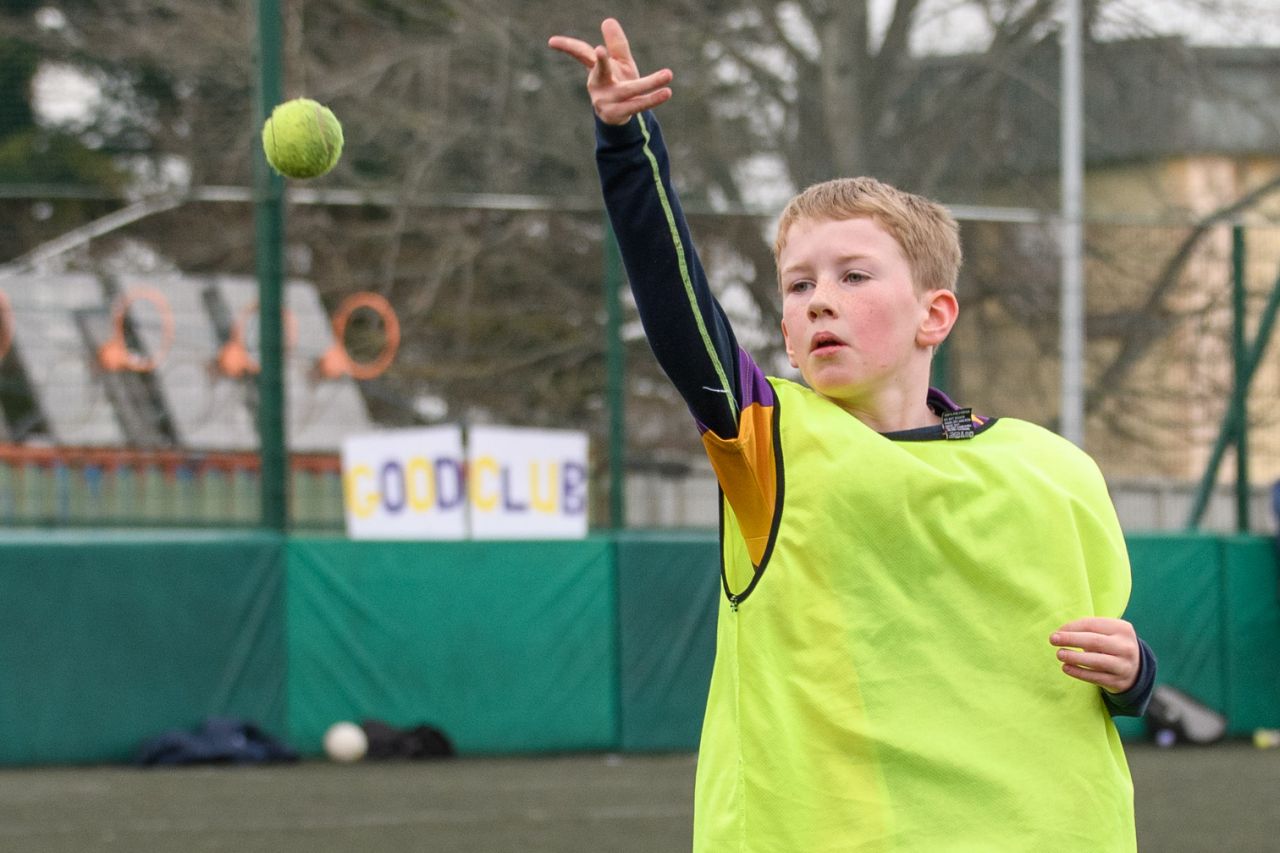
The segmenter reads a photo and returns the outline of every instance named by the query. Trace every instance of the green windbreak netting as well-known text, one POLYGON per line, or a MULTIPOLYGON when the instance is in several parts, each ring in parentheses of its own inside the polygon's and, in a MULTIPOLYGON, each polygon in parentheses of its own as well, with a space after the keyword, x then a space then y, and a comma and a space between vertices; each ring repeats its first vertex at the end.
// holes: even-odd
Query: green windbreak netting
MULTIPOLYGON (((1140 635, 1152 646, 1159 660, 1158 683, 1179 688, 1227 717, 1229 734, 1246 734, 1258 727, 1274 727, 1280 724, 1280 601, 1277 597, 1277 561, 1271 540, 1255 536, 1227 537, 1209 534, 1163 535, 1130 535, 1127 540, 1133 566, 1134 589, 1127 615, 1140 635)), ((1141 721, 1122 720, 1121 732, 1130 735, 1142 732, 1141 721)))
POLYGON ((0 764, 120 761, 132 758, 142 741, 171 728, 191 728, 209 715, 229 715, 252 720, 277 736, 284 735, 283 547, 278 537, 250 534, 119 534, 86 532, 5 535, 0 550, 0 764))
POLYGON ((714 534, 679 536, 621 535, 617 545, 617 566, 620 603, 618 631, 620 648, 621 748, 625 750, 688 750, 697 748, 714 654, 716 610, 720 593, 718 540, 714 534))
MULTIPOLYGON (((466 753, 494 753, 600 749, 683 750, 696 748, 712 661, 719 557, 713 534, 631 534, 572 542, 351 542, 339 539, 282 540, 269 534, 78 532, 6 533, 0 547, 0 764, 128 761, 142 741, 170 729, 190 729, 212 714, 246 718, 308 753, 318 751, 323 730, 334 720, 376 718, 398 726, 436 724, 466 753)), ((1160 683, 1180 688, 1228 716, 1231 734, 1280 725, 1280 605, 1273 543, 1261 537, 1130 535, 1134 588, 1127 616, 1160 657, 1160 683)), ((1121 719, 1122 734, 1142 735, 1142 720, 1121 719)))
POLYGON ((357 543, 334 539, 291 540, 288 567, 289 725, 292 742, 306 751, 318 750, 324 730, 334 721, 376 718, 401 728, 426 723, 441 728, 462 752, 487 753, 613 748, 616 742, 617 699, 614 589, 610 541, 603 539, 567 542, 357 543))
POLYGON ((1274 728, 1280 726, 1280 607, 1276 553, 1272 542, 1258 537, 1237 537, 1223 541, 1226 583, 1224 623, 1227 627, 1227 701, 1225 709, 1231 732, 1243 734, 1258 728, 1274 728))
POLYGON ((1177 537, 1140 535, 1127 537, 1133 573, 1133 589, 1126 617, 1159 657, 1159 682, 1174 685, 1214 708, 1222 709, 1226 698, 1225 669, 1227 649, 1224 641, 1223 602, 1220 537, 1209 535, 1190 535, 1177 537))

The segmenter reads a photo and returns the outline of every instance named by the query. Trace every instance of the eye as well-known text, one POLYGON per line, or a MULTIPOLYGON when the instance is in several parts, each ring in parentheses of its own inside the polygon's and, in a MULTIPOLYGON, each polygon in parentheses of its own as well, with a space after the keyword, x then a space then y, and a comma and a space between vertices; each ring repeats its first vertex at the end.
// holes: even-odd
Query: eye
POLYGON ((797 280, 786 285, 786 293, 800 293, 804 292, 812 287, 812 282, 808 280, 797 280))
POLYGON ((857 270, 848 270, 844 276, 844 281, 852 283, 859 283, 867 280, 871 277, 867 273, 857 270))

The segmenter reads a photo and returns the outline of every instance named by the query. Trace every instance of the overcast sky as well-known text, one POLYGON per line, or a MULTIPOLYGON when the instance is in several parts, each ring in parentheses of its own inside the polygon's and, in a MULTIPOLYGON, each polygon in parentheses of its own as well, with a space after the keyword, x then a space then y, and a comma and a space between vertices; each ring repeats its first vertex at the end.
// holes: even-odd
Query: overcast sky
MULTIPOLYGON (((1280 46, 1280 0, 1117 0, 1109 5, 1111 18, 1102 35, 1147 34, 1181 34, 1194 44, 1234 46, 1249 45, 1280 46)), ((984 46, 989 35, 983 19, 974 6, 962 0, 924 0, 912 49, 922 52, 962 52, 984 46)), ((64 67, 45 68, 36 80, 38 110, 46 121, 61 124, 81 119, 99 91, 95 83, 64 67)), ((896 0, 872 0, 872 21, 877 37, 882 33, 896 0)), ((65 19, 56 10, 46 9, 37 13, 42 25, 55 30, 65 25, 65 19)))
MULTIPOLYGON (((1116 0, 1106 6, 1110 13, 1100 35, 1105 38, 1137 34, 1183 35, 1192 44, 1231 46, 1254 45, 1280 46, 1280 0, 1116 0)), ((918 51, 953 53, 984 46, 989 33, 983 18, 974 6, 959 0, 924 0, 912 48, 918 51)), ((873 26, 878 35, 886 26, 895 0, 872 0, 873 26)))

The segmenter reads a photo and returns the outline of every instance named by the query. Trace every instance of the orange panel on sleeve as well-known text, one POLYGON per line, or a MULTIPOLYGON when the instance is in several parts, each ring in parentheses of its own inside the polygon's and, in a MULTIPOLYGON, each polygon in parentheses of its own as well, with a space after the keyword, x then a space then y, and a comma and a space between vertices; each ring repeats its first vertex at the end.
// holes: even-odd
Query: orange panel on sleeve
POLYGON ((703 443, 724 495, 734 514, 742 531, 751 561, 758 567, 766 550, 777 506, 777 472, 775 455, 773 422, 776 412, 774 407, 753 403, 741 411, 738 437, 724 440, 708 430, 702 436, 703 443))

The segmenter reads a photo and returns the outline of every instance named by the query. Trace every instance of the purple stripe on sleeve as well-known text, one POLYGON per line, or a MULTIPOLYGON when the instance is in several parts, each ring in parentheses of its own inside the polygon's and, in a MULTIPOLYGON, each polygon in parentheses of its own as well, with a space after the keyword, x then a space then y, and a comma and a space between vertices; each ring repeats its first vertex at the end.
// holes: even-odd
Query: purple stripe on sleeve
MULTIPOLYGON (((739 413, 754 403, 767 407, 775 405, 776 399, 774 390, 763 371, 746 351, 739 346, 738 353, 738 386, 739 392, 738 409, 739 413)), ((703 423, 695 418, 700 435, 706 432, 710 429, 703 423)))
POLYGON ((738 351, 738 386, 740 390, 739 409, 744 409, 753 404, 759 404, 765 407, 774 406, 776 401, 774 390, 763 371, 746 351, 740 347, 738 351))

